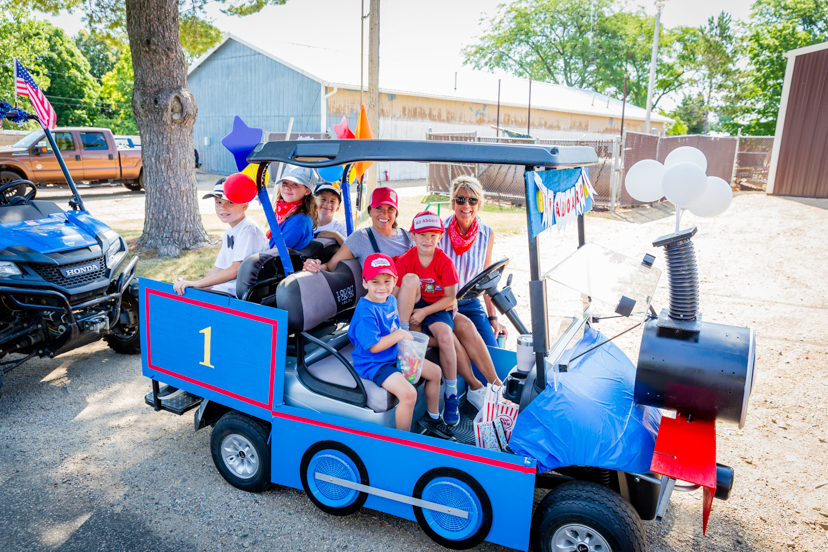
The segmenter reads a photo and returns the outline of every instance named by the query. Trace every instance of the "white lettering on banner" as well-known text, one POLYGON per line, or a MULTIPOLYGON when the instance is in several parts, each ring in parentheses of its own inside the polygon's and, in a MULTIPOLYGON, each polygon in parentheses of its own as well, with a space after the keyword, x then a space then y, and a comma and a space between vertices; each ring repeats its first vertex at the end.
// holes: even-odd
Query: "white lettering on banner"
POLYGON ((586 209, 586 198, 595 193, 585 170, 582 169, 580 176, 573 187, 565 191, 556 193, 546 187, 538 173, 534 173, 534 182, 539 193, 536 195, 537 207, 542 217, 541 221, 544 228, 548 228, 555 224, 558 228, 559 232, 564 231, 566 226, 572 219, 585 213, 586 209))

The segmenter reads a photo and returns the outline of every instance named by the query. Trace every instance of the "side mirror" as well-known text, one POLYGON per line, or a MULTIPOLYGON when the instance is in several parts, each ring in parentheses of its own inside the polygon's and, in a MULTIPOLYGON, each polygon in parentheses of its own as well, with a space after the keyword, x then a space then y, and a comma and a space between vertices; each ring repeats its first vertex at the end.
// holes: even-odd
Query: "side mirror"
POLYGON ((45 154, 49 151, 48 150, 46 146, 34 146, 32 150, 32 154, 37 155, 45 154))

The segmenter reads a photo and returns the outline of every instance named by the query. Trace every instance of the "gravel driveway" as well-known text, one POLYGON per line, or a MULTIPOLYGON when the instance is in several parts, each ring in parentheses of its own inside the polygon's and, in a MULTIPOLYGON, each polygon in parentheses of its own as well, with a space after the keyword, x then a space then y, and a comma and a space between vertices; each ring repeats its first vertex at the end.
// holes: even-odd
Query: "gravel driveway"
MULTIPOLYGON (((266 550, 444 550, 426 537, 415 523, 367 510, 342 519, 319 512, 300 491, 277 487, 258 496, 228 486, 215 470, 209 452, 210 428, 193 434, 191 412, 181 417, 154 412, 142 402, 150 383, 141 376, 140 358, 118 356, 99 342, 55 359, 35 360, 7 375, 0 405, 0 551, 206 551, 235 549, 266 550)), ((828 479, 826 413, 828 342, 828 258, 824 238, 828 233, 828 201, 796 201, 757 194, 737 195, 729 212, 715 219, 697 220, 686 214, 683 226, 700 225, 696 243, 701 273, 702 311, 706 321, 754 326, 758 334, 758 376, 745 429, 719 424, 718 460, 736 469, 736 482, 730 502, 715 501, 707 537, 701 535, 701 493, 675 496, 664 523, 647 522, 651 551, 715 551, 828 550, 828 485, 816 487, 828 479)), ((589 216, 587 238, 636 258, 652 250, 651 241, 670 232, 674 221, 664 209, 624 214, 624 220, 608 215, 589 216)), ((510 255, 521 316, 528 321, 526 236, 499 236, 494 254, 510 255)), ((572 250, 576 240, 574 226, 563 236, 548 231, 542 241, 545 269, 572 250)), ((637 330, 618 339, 633 359, 641 332, 637 330)), ((665 276, 653 304, 666 307, 665 276)), ((144 211, 141 205, 124 206, 115 216, 144 211)), ((477 550, 504 550, 485 543, 477 550)), ((108 218, 91 200, 90 210, 108 218)))

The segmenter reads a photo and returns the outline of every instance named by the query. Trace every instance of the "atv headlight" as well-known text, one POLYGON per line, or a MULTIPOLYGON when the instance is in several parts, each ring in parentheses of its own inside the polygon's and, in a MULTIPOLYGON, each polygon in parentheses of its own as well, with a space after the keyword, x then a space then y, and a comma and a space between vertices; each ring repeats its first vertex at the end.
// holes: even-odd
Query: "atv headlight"
POLYGON ((119 237, 116 237, 112 244, 110 246, 107 252, 106 256, 107 266, 111 269, 114 265, 114 261, 117 256, 121 250, 121 241, 119 237))
POLYGON ((0 278, 6 278, 14 276, 18 276, 22 275, 22 273, 15 263, 12 262, 0 261, 0 278))

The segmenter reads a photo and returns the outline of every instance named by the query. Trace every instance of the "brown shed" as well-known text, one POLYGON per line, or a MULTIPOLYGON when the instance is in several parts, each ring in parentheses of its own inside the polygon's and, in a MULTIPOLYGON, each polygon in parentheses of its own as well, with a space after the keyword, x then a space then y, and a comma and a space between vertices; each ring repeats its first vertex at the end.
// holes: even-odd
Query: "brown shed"
POLYGON ((828 198, 828 98, 828 42, 786 52, 787 66, 777 122, 775 138, 770 164, 767 192, 776 195, 828 198))

